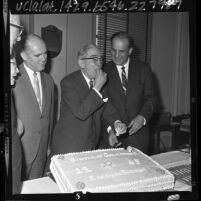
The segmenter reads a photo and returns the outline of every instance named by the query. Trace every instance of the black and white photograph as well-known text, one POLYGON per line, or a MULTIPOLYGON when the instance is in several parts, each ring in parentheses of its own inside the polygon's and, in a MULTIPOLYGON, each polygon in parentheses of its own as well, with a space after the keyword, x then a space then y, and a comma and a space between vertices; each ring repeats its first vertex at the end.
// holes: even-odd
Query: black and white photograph
POLYGON ((2 95, 3 105, 1 109, 2 117, 0 124, 1 142, 2 147, 1 154, 3 158, 1 171, 4 179, 4 191, 3 200, 124 200, 198 200, 197 96, 196 29, 195 7, 196 1, 176 0, 131 1, 121 0, 108 1, 104 0, 3 0, 3 52, 3 71, 2 80, 4 88, 2 95))

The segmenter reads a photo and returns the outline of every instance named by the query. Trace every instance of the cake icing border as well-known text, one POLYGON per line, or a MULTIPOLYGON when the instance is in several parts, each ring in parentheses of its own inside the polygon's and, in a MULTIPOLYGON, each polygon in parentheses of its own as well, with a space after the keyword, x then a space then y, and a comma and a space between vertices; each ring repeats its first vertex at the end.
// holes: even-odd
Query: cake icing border
MULTIPOLYGON (((164 170, 166 174, 159 177, 150 178, 148 179, 137 181, 128 182, 123 184, 116 184, 108 185, 105 187, 92 187, 80 190, 75 189, 75 187, 71 184, 69 180, 66 176, 62 174, 61 180, 63 180, 62 177, 65 177, 66 180, 65 180, 71 193, 74 192, 78 191, 82 191, 83 193, 96 191, 99 192, 120 192, 114 189, 116 188, 116 189, 120 188, 122 193, 123 192, 128 192, 132 191, 139 192, 146 192, 161 191, 166 189, 170 189, 174 187, 174 183, 175 179, 173 175, 167 170, 157 162, 150 157, 145 154, 137 148, 131 147, 131 151, 128 151, 128 149, 120 148, 101 149, 89 151, 77 152, 70 153, 64 154, 59 154, 52 156, 51 161, 54 161, 54 158, 58 159, 59 156, 72 156, 80 154, 92 153, 96 153, 110 151, 114 151, 118 150, 119 151, 123 150, 132 153, 133 149, 141 154, 146 158, 152 162, 157 166, 158 166, 163 170, 164 170), (146 186, 143 186, 144 183, 148 183, 150 179, 150 181, 154 184, 147 184, 146 186), (163 182, 163 180, 167 180, 167 182, 163 182), (147 188, 147 191, 142 190, 147 188), (151 190, 154 188, 156 190, 151 190), (137 188, 136 186, 137 183, 137 188), (135 191, 138 190, 140 191, 135 191)), ((60 170, 62 172, 60 168, 58 167, 60 170)))

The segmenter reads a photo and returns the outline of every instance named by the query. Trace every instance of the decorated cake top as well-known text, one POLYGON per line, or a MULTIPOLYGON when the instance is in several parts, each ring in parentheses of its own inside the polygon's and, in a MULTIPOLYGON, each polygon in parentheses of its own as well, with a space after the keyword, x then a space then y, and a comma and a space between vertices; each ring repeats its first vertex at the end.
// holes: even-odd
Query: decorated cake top
POLYGON ((172 176, 167 170, 154 161, 149 157, 137 149, 128 146, 127 151, 122 148, 112 149, 105 149, 93 151, 89 151, 77 153, 73 153, 58 155, 52 157, 52 165, 55 169, 59 169, 60 178, 64 178, 64 184, 66 180, 66 185, 71 186, 73 191, 87 189, 107 188, 115 185, 121 187, 122 185, 135 184, 146 181, 147 185, 151 182, 155 181, 155 182, 159 181, 160 177, 164 178, 166 176, 172 176))

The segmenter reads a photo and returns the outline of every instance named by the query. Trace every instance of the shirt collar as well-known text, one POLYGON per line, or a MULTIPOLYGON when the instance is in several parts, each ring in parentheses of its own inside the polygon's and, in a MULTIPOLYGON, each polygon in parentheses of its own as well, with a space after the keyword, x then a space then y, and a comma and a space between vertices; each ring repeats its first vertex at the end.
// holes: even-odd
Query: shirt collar
MULTIPOLYGON (((23 63, 26 70, 29 76, 33 76, 34 71, 28 67, 27 66, 25 63, 23 63)), ((36 72, 37 76, 40 76, 40 72, 36 72)))
POLYGON ((126 71, 129 67, 130 58, 128 58, 127 62, 123 65, 116 65, 118 69, 121 69, 124 65, 126 71))

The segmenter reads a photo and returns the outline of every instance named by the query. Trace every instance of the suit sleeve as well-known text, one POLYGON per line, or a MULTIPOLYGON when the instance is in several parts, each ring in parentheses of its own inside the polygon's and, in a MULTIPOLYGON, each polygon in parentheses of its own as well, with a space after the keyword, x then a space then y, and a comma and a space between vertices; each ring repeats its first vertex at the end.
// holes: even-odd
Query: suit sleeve
POLYGON ((149 120, 154 112, 157 102, 156 90, 154 82, 153 74, 150 68, 145 68, 144 73, 145 73, 144 82, 144 104, 143 104, 139 114, 145 117, 146 121, 150 121, 149 120))
POLYGON ((93 90, 92 90, 83 98, 81 98, 81 91, 79 90, 84 90, 76 86, 77 82, 76 84, 74 80, 62 80, 61 83, 61 100, 62 104, 64 104, 68 107, 69 107, 75 117, 83 121, 90 117, 92 114, 94 112, 104 104, 104 103, 100 96, 93 90))
POLYGON ((114 123, 116 120, 120 120, 120 118, 116 109, 111 103, 109 100, 105 105, 104 111, 103 114, 103 119, 104 123, 106 126, 107 129, 110 125, 114 131, 114 123))

